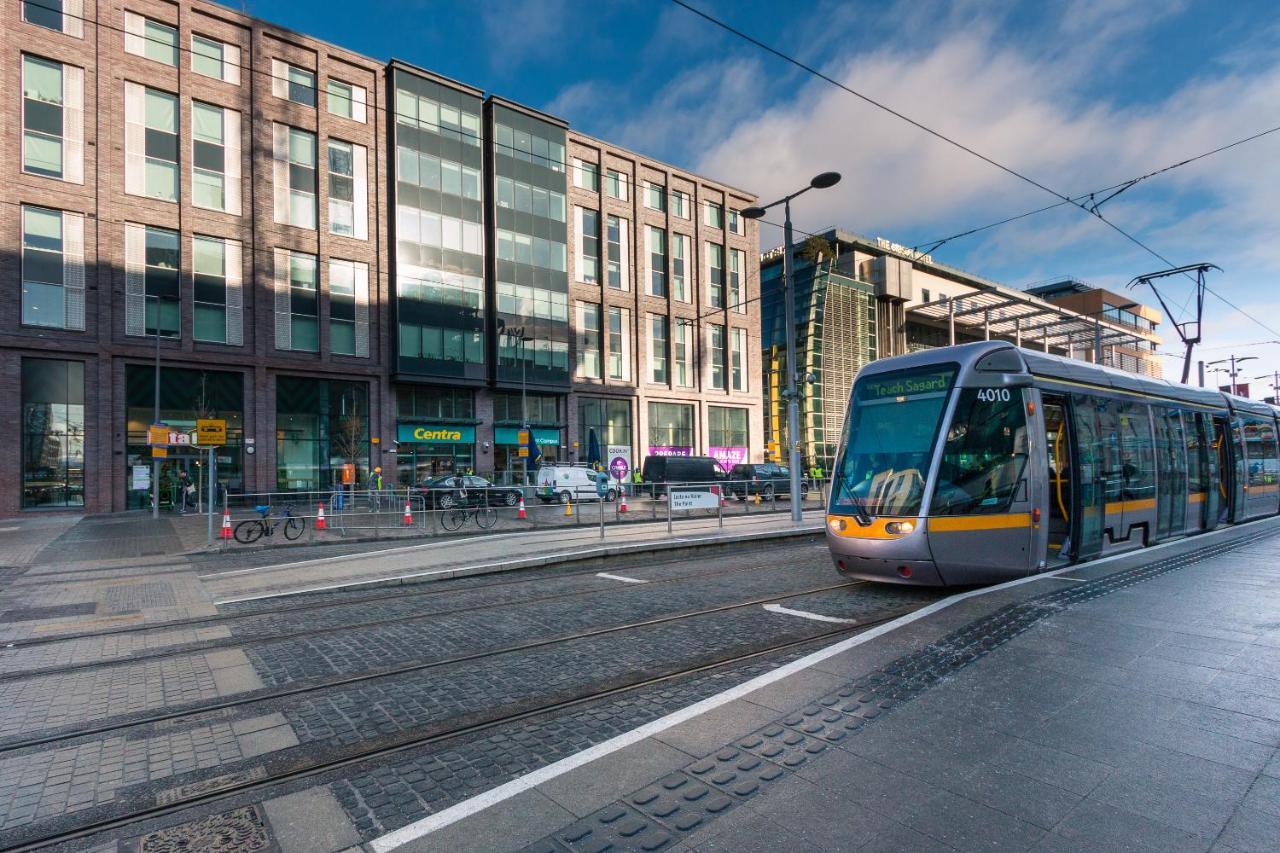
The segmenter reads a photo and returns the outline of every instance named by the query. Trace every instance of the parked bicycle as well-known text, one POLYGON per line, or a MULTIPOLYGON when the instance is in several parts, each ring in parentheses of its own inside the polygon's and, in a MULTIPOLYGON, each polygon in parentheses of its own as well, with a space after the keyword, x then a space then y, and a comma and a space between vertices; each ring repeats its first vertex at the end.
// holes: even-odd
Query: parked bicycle
POLYGON ((250 519, 239 523, 234 530, 234 539, 243 544, 250 544, 265 536, 270 538, 278 527, 283 526, 283 534, 286 539, 292 541, 298 539, 304 531, 306 524, 305 519, 294 516, 291 509, 287 506, 283 511, 283 516, 272 519, 274 508, 266 505, 259 505, 254 508, 261 515, 261 519, 250 519))
POLYGON ((484 506, 479 506, 470 509, 464 508, 456 508, 444 511, 441 517, 441 526, 448 531, 455 531, 461 528, 466 522, 468 517, 472 518, 478 527, 484 529, 492 528, 495 524, 497 519, 497 513, 492 507, 484 506))

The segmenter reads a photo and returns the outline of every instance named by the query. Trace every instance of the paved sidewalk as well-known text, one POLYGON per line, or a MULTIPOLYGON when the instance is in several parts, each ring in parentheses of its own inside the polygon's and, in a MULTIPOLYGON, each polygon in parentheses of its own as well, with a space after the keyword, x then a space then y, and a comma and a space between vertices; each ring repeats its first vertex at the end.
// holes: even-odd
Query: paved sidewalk
POLYGON ((1280 843, 1280 521, 1275 519, 956 599, 888 632, 878 629, 799 662, 706 706, 626 735, 369 844, 367 850, 514 850, 819 851, 1276 851, 1280 843))

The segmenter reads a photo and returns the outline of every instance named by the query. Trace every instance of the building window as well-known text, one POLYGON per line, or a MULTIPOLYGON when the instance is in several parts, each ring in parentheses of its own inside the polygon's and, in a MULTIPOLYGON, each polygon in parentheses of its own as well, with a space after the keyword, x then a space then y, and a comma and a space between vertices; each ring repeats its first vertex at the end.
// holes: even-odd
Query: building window
MULTIPOLYGON (((566 218, 566 200, 562 193, 534 186, 505 177, 496 177, 495 182, 495 198, 497 206, 564 223, 566 218)), ((463 167, 463 173, 473 172, 475 198, 479 199, 479 173, 463 167)), ((464 173, 464 181, 469 177, 464 173)))
POLYGON ((137 291, 137 297, 143 304, 143 314, 141 327, 129 333, 149 336, 176 337, 180 335, 180 300, 179 286, 180 252, 178 232, 155 227, 126 224, 126 321, 128 325, 130 289, 137 291), (129 280, 131 269, 140 279, 141 288, 131 286, 129 280))
POLYGON ((495 145, 497 153, 518 160, 541 166, 555 172, 563 173, 565 169, 565 152, 563 144, 522 129, 513 128, 501 123, 495 123, 495 145))
POLYGON ((677 319, 674 324, 673 356, 674 368, 674 383, 676 387, 692 387, 694 372, 691 366, 691 354, 690 341, 693 324, 690 320, 677 319))
POLYGON ((281 60, 272 59, 272 78, 273 95, 302 105, 316 107, 316 76, 314 72, 293 66, 281 60))
POLYGON ((746 347, 746 329, 734 328, 731 331, 731 356, 730 360, 731 380, 731 386, 733 391, 748 391, 746 363, 747 358, 746 347))
POLYGON ((726 352, 725 327, 720 324, 708 324, 708 348, 710 360, 710 387, 716 390, 726 390, 725 359, 726 352))
POLYGON ((610 307, 608 311, 608 375, 610 379, 630 380, 629 368, 630 358, 628 329, 630 311, 624 308, 610 307))
POLYGON ((366 93, 365 88, 332 78, 328 78, 326 86, 326 106, 329 113, 353 120, 362 123, 366 122, 366 93))
POLYGON ((687 280, 687 262, 689 238, 685 235, 675 233, 671 234, 671 273, 672 295, 675 300, 682 302, 690 302, 687 280))
POLYGON ((594 192, 599 192, 599 164, 574 158, 574 186, 594 192))
POLYGON ((693 428, 694 406, 686 404, 657 402, 648 402, 648 441, 650 454, 659 455, 668 455, 674 453, 685 455, 692 451, 694 444, 694 432, 693 428))
POLYGON ((242 309, 241 246, 238 241, 213 237, 195 236, 193 241, 194 315, 194 339, 238 346, 242 344, 242 309))
POLYGON ((704 224, 710 227, 717 228, 724 228, 724 209, 722 205, 709 201, 705 203, 704 212, 704 224))
POLYGON ((126 52, 171 66, 177 66, 178 48, 178 39, 177 30, 173 27, 126 10, 125 14, 125 48, 126 52))
POLYGON ((346 260, 330 259, 328 280, 330 327, 330 351, 335 354, 367 358, 369 354, 368 325, 368 268, 366 264, 346 260))
POLYGON ((414 386, 403 386, 397 389, 397 418, 426 418, 448 420, 471 420, 475 419, 474 394, 471 390, 440 389, 414 386))
POLYGON ((927 303, 931 301, 930 296, 930 290, 926 288, 922 288, 922 293, 921 302, 927 303))
MULTIPOLYGON (((478 115, 399 88, 396 91, 396 119, 399 123, 429 131, 445 138, 460 141, 466 144, 479 147, 480 141, 480 120, 478 115)), ((503 153, 511 154, 509 150, 503 153)))
POLYGON ((667 271, 666 232, 652 226, 647 226, 648 248, 648 295, 665 298, 667 294, 667 271))
POLYGON ((79 330, 84 330, 84 296, 83 215, 36 207, 22 206, 23 235, 22 242, 22 324, 79 330))
MULTIPOLYGON (((497 256, 499 260, 509 261, 564 273, 567 269, 566 262, 567 248, 565 244, 553 239, 547 239, 496 228, 497 256)), ((446 238, 446 248, 452 248, 449 244, 446 238)))
MULTIPOLYGON (((433 156, 401 145, 398 150, 398 181, 413 186, 477 201, 481 200, 481 176, 479 170, 433 156)), ((504 202, 500 183, 496 200, 500 206, 514 207, 514 190, 509 189, 504 202)))
POLYGON ((610 288, 625 291, 629 289, 629 281, 628 220, 614 215, 608 215, 607 220, 608 282, 610 288))
POLYGON ((670 190, 670 200, 671 215, 687 220, 690 219, 691 211, 690 199, 687 193, 679 190, 670 190))
POLYGON ((748 448, 748 409, 717 406, 708 406, 708 448, 730 448, 744 450, 748 448))
POLYGON ((661 211, 665 211, 666 207, 666 187, 645 181, 645 206, 648 208, 661 211))
POLYGON ((577 307, 577 373, 579 378, 588 379, 601 379, 600 304, 578 302, 577 307))
POLYGON ((274 255, 275 315, 276 349, 315 352, 319 350, 318 329, 318 302, 317 258, 313 255, 276 248, 274 255))
MULTIPOLYGON (((630 451, 632 446, 631 407, 630 399, 579 398, 579 439, 582 447, 587 449, 591 430, 595 432, 602 454, 613 455, 608 448, 625 448, 627 461, 630 463, 630 451)), ((607 465, 612 459, 604 459, 607 465)))
POLYGON ((668 318, 661 315, 649 315, 649 338, 648 343, 650 371, 650 382, 658 384, 667 384, 669 380, 668 371, 668 318))
POLYGON ((575 207, 578 245, 578 256, 576 260, 576 276, 578 281, 593 284, 598 283, 599 253, 599 211, 575 207))
POLYGON ((706 243, 708 295, 708 305, 713 308, 725 308, 724 277, 724 247, 718 244, 706 243))
POLYGON ((79 183, 83 181, 83 69, 23 54, 22 60, 23 112, 23 172, 79 183))
POLYGON ((367 239, 367 187, 366 168, 367 156, 365 147, 337 140, 329 140, 328 145, 329 189, 329 233, 367 239))
POLYGON ((559 404, 561 399, 560 395, 527 393, 522 395, 518 392, 495 392, 492 397, 493 407, 493 419, 495 423, 502 422, 518 424, 523 423, 553 425, 560 424, 559 404))
POLYGON ((343 465, 353 465, 357 473, 357 485, 369 468, 368 383, 317 379, 310 377, 278 376, 276 380, 276 442, 277 489, 281 491, 300 490, 312 491, 333 489, 341 480, 343 465))
POLYGON ((238 176, 239 158, 238 146, 239 124, 239 113, 219 107, 198 102, 192 102, 193 149, 192 154, 192 204, 199 207, 230 212, 232 196, 238 213, 239 187, 238 178, 230 187, 227 175, 230 166, 234 165, 238 176), (236 143, 233 164, 231 140, 236 143))
POLYGON ((627 200, 627 176, 616 170, 608 169, 606 172, 606 192, 610 197, 621 200, 627 200))
POLYGON ((736 313, 743 314, 747 312, 746 298, 743 286, 746 262, 745 252, 737 249, 730 249, 729 289, 729 307, 736 313))
POLYGON ((275 222, 315 230, 317 214, 316 136, 306 131, 275 123, 273 130, 275 222))
POLYGON ((176 203, 179 196, 178 150, 178 96, 125 81, 125 132, 126 166, 125 184, 127 192, 176 203))
POLYGON ((84 362, 25 358, 21 362, 22 432, 22 508, 83 506, 85 483, 84 441, 85 437, 84 362))
POLYGON ((729 230, 733 233, 744 237, 746 233, 746 222, 745 218, 741 216, 739 211, 731 208, 728 212, 728 224, 729 230))
POLYGON ((239 86, 239 64, 240 52, 238 47, 216 40, 193 34, 191 38, 191 68, 196 73, 239 86))
POLYGON ((79 38, 83 36, 83 0, 23 0, 23 17, 26 22, 79 38))

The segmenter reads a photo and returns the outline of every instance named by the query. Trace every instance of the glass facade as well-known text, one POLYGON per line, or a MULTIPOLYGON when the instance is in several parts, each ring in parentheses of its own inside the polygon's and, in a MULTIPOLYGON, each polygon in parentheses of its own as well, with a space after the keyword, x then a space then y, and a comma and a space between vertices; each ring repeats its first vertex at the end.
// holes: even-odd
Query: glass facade
MULTIPOLYGON (((217 451, 217 480, 232 493, 244 492, 243 455, 243 377, 241 373, 163 367, 160 379, 160 420, 174 431, 191 432, 199 418, 218 418, 227 420, 227 443, 217 451)), ((148 428, 154 417, 154 367, 150 365, 128 365, 126 369, 126 419, 127 441, 125 483, 127 509, 139 509, 151 506, 147 489, 133 489, 132 472, 138 468, 151 469, 151 454, 148 445, 148 428)), ((204 453, 196 449, 175 448, 161 464, 161 508, 169 507, 180 470, 186 470, 194 482, 200 483, 204 453)))
POLYGON ((369 466, 368 383, 280 376, 276 379, 276 441, 277 491, 314 491, 331 489, 341 482, 342 465, 355 464, 357 487, 368 483, 369 466))
POLYGON ((21 370, 22 420, 22 507, 81 507, 85 503, 84 441, 85 435, 84 362, 23 358, 21 370))
POLYGON ((480 99, 395 67, 392 74, 395 109, 393 141, 395 147, 393 192, 395 256, 393 264, 397 324, 397 369, 398 373, 483 381, 486 377, 486 356, 482 162, 480 99))
POLYGON ((580 458, 585 459, 590 433, 594 429, 603 454, 608 446, 619 446, 632 447, 632 422, 631 401, 624 399, 583 398, 578 400, 579 416, 579 426, 580 458))
POLYGON ((435 477, 475 469, 475 434, 476 428, 474 392, 468 389, 435 388, 420 386, 401 386, 396 393, 397 435, 397 482, 403 486, 413 485, 435 477))
POLYGON ((495 392, 493 396, 494 454, 494 472, 497 479, 504 482, 518 481, 524 470, 525 460, 518 455, 519 446, 517 440, 519 427, 526 423, 531 427, 544 464, 561 460, 565 424, 561 415, 565 397, 553 394, 527 393, 522 395, 520 391, 508 392, 495 392))
POLYGON ((650 402, 648 406, 648 435, 649 453, 653 455, 691 455, 694 445, 694 406, 689 404, 650 402))
POLYGON ((494 271, 496 352, 495 377, 499 384, 568 385, 570 378, 569 351, 570 335, 567 258, 565 129, 491 101, 486 107, 492 132, 493 170, 496 197, 492 207, 497 249, 492 262, 494 271))

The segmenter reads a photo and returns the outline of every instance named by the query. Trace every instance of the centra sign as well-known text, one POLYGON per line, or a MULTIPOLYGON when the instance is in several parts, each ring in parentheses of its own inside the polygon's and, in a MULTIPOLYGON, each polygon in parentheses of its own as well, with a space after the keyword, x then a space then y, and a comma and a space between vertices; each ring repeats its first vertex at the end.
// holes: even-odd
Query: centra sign
POLYGON ((414 424, 400 423, 398 427, 397 441, 404 443, 474 443, 475 437, 475 427, 468 425, 414 424))

